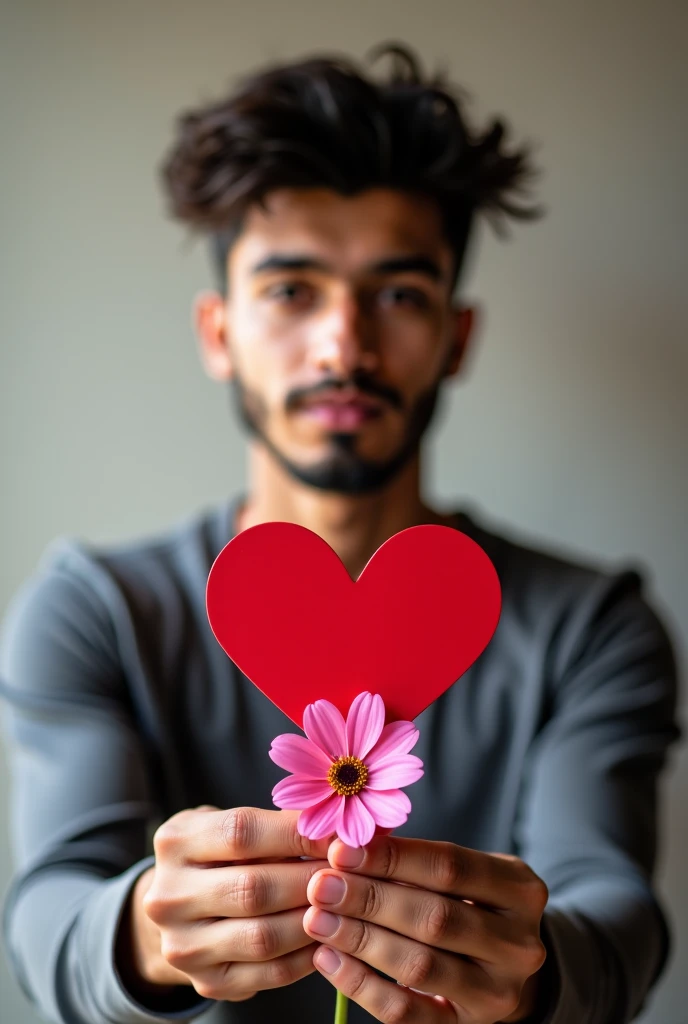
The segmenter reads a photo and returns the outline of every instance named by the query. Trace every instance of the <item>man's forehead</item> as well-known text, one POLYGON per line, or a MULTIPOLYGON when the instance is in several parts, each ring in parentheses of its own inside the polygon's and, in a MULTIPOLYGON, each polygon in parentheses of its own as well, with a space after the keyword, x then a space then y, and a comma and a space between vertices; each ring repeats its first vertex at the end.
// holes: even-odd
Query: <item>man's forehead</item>
POLYGON ((428 255, 445 269, 451 265, 451 252, 443 235, 440 214, 432 201, 391 190, 374 189, 349 198, 327 190, 285 190, 270 194, 266 201, 267 211, 256 205, 247 214, 231 260, 235 267, 247 272, 273 254, 309 253, 334 266, 344 269, 356 269, 396 255, 428 255))

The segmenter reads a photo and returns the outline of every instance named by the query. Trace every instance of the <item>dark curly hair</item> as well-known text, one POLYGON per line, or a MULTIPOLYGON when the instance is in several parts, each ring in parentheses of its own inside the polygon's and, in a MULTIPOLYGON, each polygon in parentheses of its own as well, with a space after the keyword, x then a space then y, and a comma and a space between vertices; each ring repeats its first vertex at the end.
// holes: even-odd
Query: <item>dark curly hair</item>
POLYGON ((389 77, 379 82, 364 76, 352 61, 342 56, 318 56, 298 62, 268 67, 241 80, 236 91, 218 102, 179 115, 176 139, 161 169, 172 216, 210 235, 223 291, 226 283, 226 261, 231 246, 240 232, 244 214, 253 203, 263 206, 267 193, 278 188, 328 188, 347 196, 375 187, 393 188, 433 198, 440 208, 445 235, 455 254, 455 280, 460 269, 475 212, 484 211, 499 231, 506 217, 526 219, 539 215, 539 209, 522 201, 533 174, 528 147, 508 149, 506 123, 495 118, 482 133, 470 130, 457 97, 452 95, 443 71, 426 78, 412 52, 403 45, 387 43, 373 48, 367 59, 370 64, 382 56, 392 57, 389 77))

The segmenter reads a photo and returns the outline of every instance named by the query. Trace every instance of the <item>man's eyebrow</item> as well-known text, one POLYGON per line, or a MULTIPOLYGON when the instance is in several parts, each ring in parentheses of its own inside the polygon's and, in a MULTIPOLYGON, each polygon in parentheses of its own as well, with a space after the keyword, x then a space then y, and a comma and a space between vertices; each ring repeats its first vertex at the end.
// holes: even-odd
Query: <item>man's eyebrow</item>
MULTIPOLYGON (((423 274, 435 282, 442 282, 444 275, 439 265, 433 258, 420 254, 388 257, 365 266, 365 271, 381 274, 389 274, 411 272, 423 274)), ((287 270, 314 270, 331 274, 334 270, 329 264, 310 255, 294 253, 295 254, 272 254, 264 258, 252 267, 250 271, 251 276, 272 271, 287 270)))
POLYGON ((384 259, 371 265, 370 269, 378 273, 391 273, 413 272, 422 274, 437 282, 442 282, 444 275, 439 265, 433 258, 420 254, 413 254, 406 256, 397 256, 384 259))

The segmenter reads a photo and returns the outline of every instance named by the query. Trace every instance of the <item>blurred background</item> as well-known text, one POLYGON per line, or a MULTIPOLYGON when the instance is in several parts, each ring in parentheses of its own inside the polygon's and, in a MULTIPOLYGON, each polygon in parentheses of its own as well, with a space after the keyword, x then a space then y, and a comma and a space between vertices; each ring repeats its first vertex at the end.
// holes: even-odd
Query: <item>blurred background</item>
MULTIPOLYGON (((239 74, 263 63, 325 50, 361 57, 372 44, 391 38, 407 42, 433 67, 440 61, 469 92, 473 116, 504 112, 521 138, 534 139, 543 171, 540 192, 549 216, 536 226, 517 227, 507 243, 481 232, 465 292, 484 309, 479 342, 467 374, 451 394, 429 458, 427 488, 442 504, 473 506, 493 526, 572 554, 641 566, 685 668, 688 631, 687 487, 688 407, 686 130, 688 7, 683 0, 578 0, 577 4, 547 0, 251 0, 121 0, 116 4, 86 0, 2 0, 0 35, 1 182, 0 323, 0 615, 51 539, 63 533, 102 541, 151 533, 243 487, 243 439, 228 411, 226 393, 202 376, 190 326, 190 302, 196 290, 214 284, 205 248, 167 220, 155 175, 178 111, 216 97, 239 74)), ((675 753, 666 781, 660 887, 676 933, 672 962, 642 1017, 644 1024, 686 1024, 688 932, 688 757, 675 753)), ((32 1024, 35 1020, 0 958, 0 1015, 7 1024, 32 1024)), ((0 889, 8 883, 10 853, 4 823, 8 779, 0 765, 0 889)))

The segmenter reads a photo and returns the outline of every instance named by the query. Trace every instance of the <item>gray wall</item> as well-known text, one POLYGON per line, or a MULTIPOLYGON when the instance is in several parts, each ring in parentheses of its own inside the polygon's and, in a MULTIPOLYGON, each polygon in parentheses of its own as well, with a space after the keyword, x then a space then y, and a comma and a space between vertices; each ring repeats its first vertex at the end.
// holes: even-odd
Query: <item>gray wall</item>
MULTIPOLYGON (((475 113, 505 110, 522 132, 541 142, 542 193, 551 213, 541 226, 521 228, 507 245, 485 236, 468 291, 484 305, 484 325, 468 377, 454 394, 430 467, 428 485, 444 501, 470 500, 493 518, 555 545, 612 560, 634 557, 647 567, 654 595, 679 641, 688 634, 688 566, 685 553, 687 412, 686 161, 684 45, 688 29, 684 0, 578 0, 349 0, 341 5, 308 0, 196 1, 122 0, 116 4, 86 0, 4 0, 0 75, 2 178, 0 469, 2 480, 0 610, 53 536, 65 532, 96 539, 125 537, 157 529, 242 485, 242 440, 226 411, 224 393, 202 378, 188 321, 190 297, 209 281, 205 252, 165 219, 153 174, 178 109, 214 96, 235 74, 265 59, 297 56, 316 47, 340 48, 354 55, 391 34, 415 44, 429 60, 443 59, 476 96, 475 113)), ((688 983, 679 962, 688 949, 688 886, 686 880, 688 761, 675 757, 667 791, 661 883, 680 938, 671 966, 644 1019, 653 1024, 685 1024, 688 983)), ((34 1020, 1 966, 2 1019, 15 1024, 34 1020)), ((3 833, 0 869, 6 880, 9 854, 3 833)))

